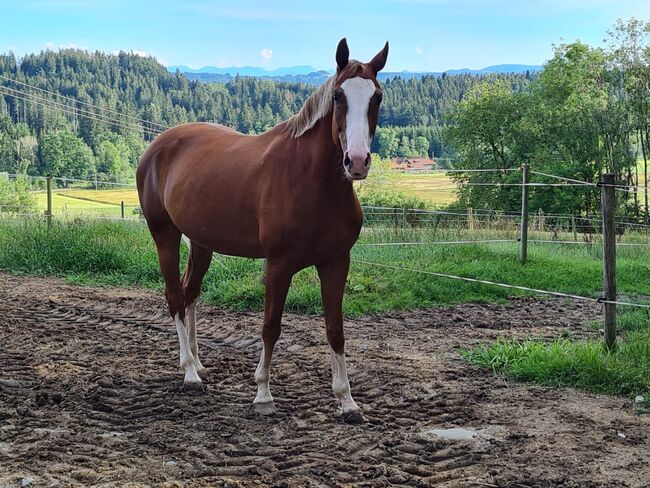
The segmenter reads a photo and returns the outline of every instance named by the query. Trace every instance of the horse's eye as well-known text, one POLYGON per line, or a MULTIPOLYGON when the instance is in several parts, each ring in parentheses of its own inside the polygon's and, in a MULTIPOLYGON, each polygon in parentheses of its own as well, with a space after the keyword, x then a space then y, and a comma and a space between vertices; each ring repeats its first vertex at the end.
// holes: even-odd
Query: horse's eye
POLYGON ((333 101, 335 102, 339 102, 340 98, 339 93, 335 92, 334 91, 333 97, 333 101))

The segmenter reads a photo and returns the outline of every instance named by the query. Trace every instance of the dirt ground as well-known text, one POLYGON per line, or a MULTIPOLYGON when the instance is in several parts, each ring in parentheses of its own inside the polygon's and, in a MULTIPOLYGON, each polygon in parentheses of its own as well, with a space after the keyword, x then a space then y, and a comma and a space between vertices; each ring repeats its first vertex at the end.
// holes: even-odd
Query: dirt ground
POLYGON ((0 486, 366 486, 595 487, 650 486, 650 416, 636 416, 629 400, 518 383, 468 365, 462 358, 462 349, 499 337, 554 336, 568 330, 577 337, 598 333, 587 325, 599 311, 590 305, 556 300, 514 299, 510 305, 472 305, 366 317, 346 322, 348 361, 353 395, 368 419, 365 425, 348 425, 342 422, 330 388, 330 362, 322 318, 288 314, 272 365, 272 389, 278 411, 273 417, 258 416, 250 406, 255 393, 253 375, 260 348, 260 313, 235 313, 200 305, 199 340, 202 361, 209 369, 207 394, 192 397, 183 392, 176 334, 161 294, 131 289, 76 287, 59 280, 0 274, 0 486), (472 428, 478 435, 472 440, 443 440, 427 432, 432 428, 472 428))

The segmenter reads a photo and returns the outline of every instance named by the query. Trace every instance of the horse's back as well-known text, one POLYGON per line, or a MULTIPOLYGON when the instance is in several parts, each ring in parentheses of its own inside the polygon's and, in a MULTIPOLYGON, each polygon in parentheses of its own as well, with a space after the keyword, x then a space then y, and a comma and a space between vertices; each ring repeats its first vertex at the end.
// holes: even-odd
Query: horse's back
POLYGON ((166 131, 155 139, 141 158, 136 176, 142 211, 150 227, 160 224, 170 223, 193 240, 209 249, 228 254, 259 255, 258 226, 256 215, 255 173, 258 161, 264 151, 264 146, 256 141, 255 137, 245 135, 225 126, 206 123, 192 123, 175 127, 166 131), (237 242, 229 242, 229 235, 237 236, 237 242))

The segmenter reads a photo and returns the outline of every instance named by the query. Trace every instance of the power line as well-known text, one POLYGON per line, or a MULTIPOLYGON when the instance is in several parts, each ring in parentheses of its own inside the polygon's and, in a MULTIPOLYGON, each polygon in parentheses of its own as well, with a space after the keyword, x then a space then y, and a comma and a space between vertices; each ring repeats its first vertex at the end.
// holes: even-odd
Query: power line
POLYGON ((122 117, 130 118, 136 121, 160 127, 164 130, 170 128, 164 125, 138 118, 132 115, 124 114, 112 109, 105 108, 86 102, 79 100, 51 91, 11 78, 1 75, 0 78, 14 83, 46 93, 55 96, 72 101, 73 103, 77 103, 95 108, 101 110, 113 113, 122 117))
MULTIPOLYGON (((63 103, 20 90, 5 86, 0 86, 1 89, 10 91, 9 95, 28 97, 31 102, 31 98, 39 100, 57 108, 61 108, 74 111, 76 115, 87 115, 92 117, 105 119, 106 121, 119 123, 124 126, 139 130, 143 130, 152 133, 159 134, 162 130, 145 127, 135 123, 122 120, 109 115, 94 112, 90 110, 76 107, 63 103)), ((97 110, 102 110, 99 106, 97 110)))
POLYGON ((159 131, 140 126, 135 126, 125 122, 102 115, 89 112, 84 109, 69 106, 62 103, 36 96, 36 95, 26 93, 4 86, 0 86, 0 94, 2 94, 50 108, 54 108, 75 116, 79 116, 105 123, 109 123, 124 129, 136 131, 142 130, 143 132, 153 136, 160 135, 159 131), (27 97, 33 97, 33 99, 27 97))

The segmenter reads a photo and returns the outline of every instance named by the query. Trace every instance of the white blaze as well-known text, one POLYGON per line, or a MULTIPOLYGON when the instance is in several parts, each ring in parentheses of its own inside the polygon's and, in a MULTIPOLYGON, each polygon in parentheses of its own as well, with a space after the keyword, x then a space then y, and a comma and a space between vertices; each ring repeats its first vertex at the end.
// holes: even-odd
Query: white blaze
POLYGON ((346 139, 347 145, 346 149, 350 158, 355 157, 361 157, 365 158, 370 151, 371 139, 369 131, 368 113, 369 103, 370 99, 375 92, 375 86, 373 81, 365 78, 355 77, 344 81, 341 85, 347 101, 346 130, 346 139))

